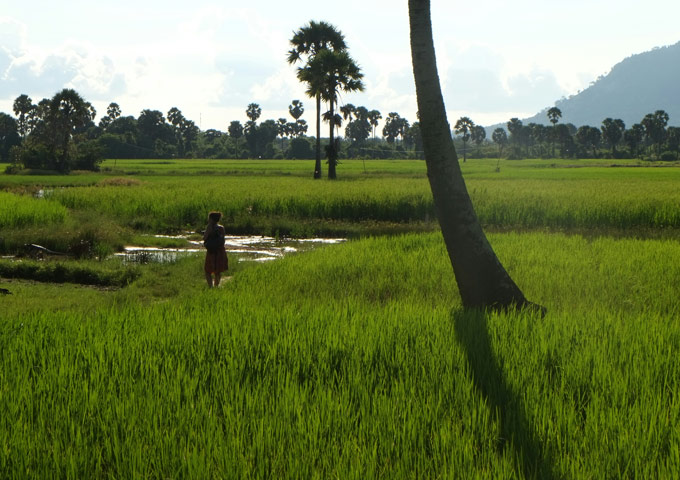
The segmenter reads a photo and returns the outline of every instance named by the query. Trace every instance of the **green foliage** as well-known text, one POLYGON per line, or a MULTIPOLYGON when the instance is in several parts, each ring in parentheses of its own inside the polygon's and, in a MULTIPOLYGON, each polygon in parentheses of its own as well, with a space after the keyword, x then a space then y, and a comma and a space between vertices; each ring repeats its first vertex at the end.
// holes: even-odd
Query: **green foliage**
POLYGON ((314 159, 314 151, 312 150, 312 146, 307 138, 303 137, 298 137, 290 140, 289 147, 286 153, 286 158, 299 159, 314 159))
MULTIPOLYGON (((526 293, 550 308, 545 319, 519 313, 486 315, 460 311, 453 278, 439 234, 376 238, 330 247, 243 270, 222 288, 148 306, 126 300, 108 307, 70 313, 46 311, 4 317, 0 326, 3 355, 0 359, 0 442, 0 467, 7 476, 121 477, 356 478, 457 478, 461 473, 479 478, 605 478, 609 477, 670 478, 680 467, 680 411, 675 395, 680 389, 680 337, 677 294, 666 279, 680 276, 680 250, 676 242, 598 239, 542 234, 494 234, 490 240, 526 293)), ((183 278, 189 289, 203 281, 198 267, 193 278, 183 278)), ((172 281, 160 275, 155 283, 172 281)))
MULTIPOLYGON (((284 219, 288 222, 328 220, 358 222, 429 222, 435 219, 434 209, 422 162, 388 161, 347 161, 342 162, 347 180, 336 184, 315 182, 308 177, 308 167, 304 162, 266 161, 258 162, 172 162, 161 165, 118 161, 127 169, 153 168, 170 175, 151 177, 153 181, 142 186, 109 185, 76 187, 56 190, 51 198, 70 209, 86 211, 95 216, 106 216, 138 229, 161 231, 184 228, 189 225, 199 229, 207 211, 216 208, 224 212, 227 226, 235 231, 248 231, 249 225, 266 224, 272 219, 284 219), (194 174, 221 169, 225 173, 207 178, 194 174), (181 172, 194 173, 188 176, 178 176, 181 172)), ((496 160, 476 160, 474 165, 464 169, 469 189, 479 217, 484 224, 500 228, 615 229, 627 230, 680 227, 680 214, 677 209, 679 172, 674 169, 651 169, 602 167, 580 168, 550 168, 543 162, 502 162, 500 174, 495 171, 496 160)), ((554 166, 569 167, 568 162, 554 166)))
POLYGON ((674 161, 678 160, 678 154, 670 151, 665 151, 660 154, 659 159, 661 161, 668 161, 666 162, 674 161))
POLYGON ((17 121, 9 115, 3 112, 0 112, 0 161, 6 161, 10 160, 10 152, 12 148, 20 144, 21 140, 19 134, 17 121))
POLYGON ((101 262, 94 262, 86 263, 74 261, 58 261, 49 262, 25 260, 15 261, 0 260, 0 277, 7 278, 32 280, 41 282, 60 283, 74 283, 88 285, 124 287, 139 277, 139 271, 130 267, 122 268, 119 262, 102 264, 101 262))
POLYGON ((18 195, 11 193, 0 191, 0 232, 6 229, 14 229, 23 228, 32 225, 44 224, 51 225, 63 223, 68 218, 68 213, 67 209, 57 202, 47 199, 39 199, 24 195, 18 195))
POLYGON ((98 139, 96 140, 88 140, 80 143, 76 146, 72 161, 72 168, 78 170, 98 170, 103 158, 104 148, 98 139))
POLYGON ((19 164, 28 169, 36 169, 51 170, 54 168, 53 157, 47 146, 43 144, 39 143, 26 142, 22 147, 18 155, 19 164))
MULTIPOLYGON (((457 478, 461 471, 473 478, 671 478, 680 468, 680 411, 675 393, 680 391, 680 304, 673 279, 680 278, 678 193, 676 168, 612 168, 602 161, 559 162, 501 160, 468 161, 462 168, 481 219, 504 233, 489 235, 498 256, 529 298, 549 307, 544 319, 524 312, 488 314, 463 312, 440 233, 366 238, 287 257, 268 264, 248 264, 230 256, 230 277, 219 290, 205 290, 201 254, 171 263, 126 267, 114 261, 0 261, 3 313, 0 317, 0 469, 6 477, 98 477, 457 478)), ((31 234, 56 246, 85 241, 91 245, 114 244, 124 223, 141 229, 202 228, 207 210, 222 209, 228 229, 292 226, 309 234, 329 222, 366 235, 381 220, 408 231, 435 219, 422 161, 344 161, 342 182, 309 180, 307 161, 118 160, 114 172, 48 176, 0 176, 0 199, 0 238, 17 243, 31 234), (55 190, 44 199, 28 196, 38 185, 55 190)), ((134 235, 134 243, 177 246, 179 241, 134 235)), ((102 171, 114 169, 114 160, 106 160, 102 171)))

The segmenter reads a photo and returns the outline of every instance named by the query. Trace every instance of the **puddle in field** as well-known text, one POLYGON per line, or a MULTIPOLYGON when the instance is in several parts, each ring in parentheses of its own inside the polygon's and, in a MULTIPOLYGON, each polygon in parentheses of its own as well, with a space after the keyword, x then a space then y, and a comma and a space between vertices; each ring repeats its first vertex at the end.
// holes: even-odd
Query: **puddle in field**
MULTIPOLYGON (((347 240, 342 238, 281 239, 263 236, 225 236, 225 247, 228 253, 238 254, 240 260, 261 262, 274 260, 291 253, 307 251, 321 245, 341 243, 347 240)), ((180 256, 205 252, 202 240, 189 240, 192 234, 174 236, 154 235, 158 238, 179 239, 186 239, 191 246, 184 248, 173 248, 126 246, 123 252, 115 254, 126 262, 138 263, 161 262, 173 262, 180 256)))

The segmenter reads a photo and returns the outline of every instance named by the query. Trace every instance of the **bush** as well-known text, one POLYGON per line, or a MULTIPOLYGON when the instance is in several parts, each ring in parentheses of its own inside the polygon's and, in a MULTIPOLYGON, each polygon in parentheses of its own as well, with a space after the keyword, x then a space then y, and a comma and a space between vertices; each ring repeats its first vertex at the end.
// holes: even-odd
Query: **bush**
POLYGON ((18 154, 18 160, 27 169, 54 169, 54 157, 44 144, 32 144, 25 144, 18 154))
POLYGON ((90 140, 81 143, 76 146, 74 157, 72 161, 72 168, 80 170, 86 170, 99 171, 99 165, 103 159, 104 147, 98 140, 90 140))
POLYGON ((660 154, 659 159, 661 161, 674 161, 678 160, 678 157, 676 153, 671 151, 665 151, 660 154))
POLYGON ((17 174, 21 172, 21 166, 14 164, 10 164, 5 168, 4 173, 7 174, 17 174))
POLYGON ((286 157, 290 159, 314 159, 314 152, 309 141, 306 137, 299 137, 291 139, 289 143, 289 147, 286 153, 286 157))

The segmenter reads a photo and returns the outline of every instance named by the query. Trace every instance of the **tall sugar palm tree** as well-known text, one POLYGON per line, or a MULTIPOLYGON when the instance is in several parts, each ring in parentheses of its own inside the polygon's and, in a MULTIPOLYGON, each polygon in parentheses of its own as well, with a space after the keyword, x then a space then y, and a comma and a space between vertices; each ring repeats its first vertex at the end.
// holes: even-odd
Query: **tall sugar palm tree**
POLYGON ((289 105, 289 114, 294 118, 295 122, 297 122, 304 112, 304 108, 303 104, 299 99, 298 101, 297 99, 292 101, 291 105, 289 105))
POLYGON ((30 97, 29 98, 25 93, 16 98, 13 104, 13 108, 14 112, 17 116, 19 134, 21 135, 22 141, 25 140, 26 136, 30 129, 29 120, 30 112, 35 108, 30 97))
POLYGON ((318 96, 328 103, 329 109, 325 116, 328 120, 330 125, 329 134, 328 159, 328 179, 336 179, 337 151, 334 132, 341 118, 336 119, 335 107, 340 92, 348 92, 361 91, 365 88, 362 80, 363 76, 358 65, 345 50, 338 51, 322 50, 311 59, 306 66, 298 69, 298 78, 308 84, 307 94, 311 96, 318 96))
POLYGON ((375 141, 375 129, 378 125, 379 124, 379 120, 382 119, 382 115, 379 111, 374 109, 368 112, 368 116, 369 122, 372 127, 373 134, 373 138, 375 141))
POLYGON ((356 107, 352 104, 347 104, 339 108, 342 114, 344 120, 348 120, 350 122, 352 121, 356 111, 356 107))
POLYGON ((49 112, 48 123, 53 134, 53 150, 56 155, 55 164, 58 171, 65 171, 69 169, 68 161, 70 154, 69 148, 74 134, 77 129, 85 126, 95 118, 96 112, 92 105, 81 97, 79 93, 72 89, 64 89, 52 98, 49 103, 49 112))
POLYGON ((471 136, 472 131, 475 126, 474 122, 468 117, 465 116, 458 119, 458 120, 454 126, 454 132, 462 136, 464 157, 463 162, 466 162, 466 157, 467 149, 466 145, 471 136))
MULTIPOLYGON (((346 50, 346 45, 343 34, 334 26, 324 21, 319 22, 311 21, 307 24, 296 31, 290 41, 292 47, 288 54, 288 64, 294 64, 303 61, 307 64, 320 52, 325 50, 336 51, 346 50)), ((315 179, 321 178, 321 146, 320 142, 321 128, 321 94, 315 94, 316 104, 316 160, 314 174, 315 179)))
POLYGON ((562 116, 561 110, 557 107, 552 107, 547 111, 547 115, 549 120, 552 125, 551 135, 552 155, 554 158, 555 154, 555 141, 557 137, 557 131, 556 126, 562 116))

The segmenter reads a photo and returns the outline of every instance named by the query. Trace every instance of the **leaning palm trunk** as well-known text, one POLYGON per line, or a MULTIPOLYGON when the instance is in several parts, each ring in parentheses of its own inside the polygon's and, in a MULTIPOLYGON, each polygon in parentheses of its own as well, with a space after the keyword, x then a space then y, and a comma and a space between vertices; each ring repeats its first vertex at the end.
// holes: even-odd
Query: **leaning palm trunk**
POLYGON ((440 87, 433 44, 429 0, 409 0, 409 7, 412 59, 428 178, 430 183, 437 215, 464 307, 469 308, 494 308, 523 307, 530 304, 499 261, 489 243, 480 225, 464 182, 451 136, 440 87))

